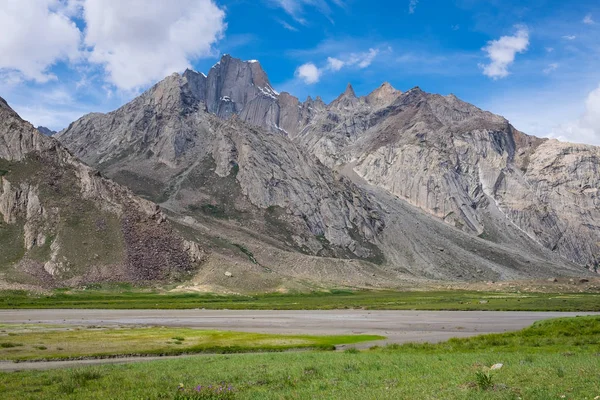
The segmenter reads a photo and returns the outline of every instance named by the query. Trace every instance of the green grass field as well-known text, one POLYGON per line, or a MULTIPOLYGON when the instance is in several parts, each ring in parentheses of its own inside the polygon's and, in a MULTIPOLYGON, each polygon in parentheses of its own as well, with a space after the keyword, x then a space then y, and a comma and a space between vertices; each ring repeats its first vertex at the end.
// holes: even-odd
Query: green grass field
POLYGON ((0 360, 11 360, 15 361, 96 358, 137 355, 172 355, 206 353, 223 353, 262 352, 283 351, 293 349, 309 349, 334 350, 336 345, 356 343, 384 339, 380 336, 370 335, 326 336, 295 335, 281 335, 223 331, 200 330, 185 328, 126 328, 112 329, 57 326, 44 328, 34 325, 21 324, 14 326, 6 324, 0 326, 0 360))
POLYGON ((600 317, 579 317, 575 318, 543 321, 519 332, 489 335, 464 339, 454 339, 441 344, 391 346, 364 351, 322 352, 217 355, 75 369, 9 373, 0 374, 0 398, 13 399, 289 399, 516 399, 538 400, 559 399, 597 399, 600 394, 600 317), (490 371, 488 367, 497 363, 505 364, 501 369, 490 371))
POLYGON ((404 292, 390 291, 344 291, 318 292, 302 294, 217 295, 211 294, 179 293, 162 293, 157 291, 136 289, 121 285, 112 287, 86 290, 57 290, 49 295, 38 295, 20 291, 0 291, 0 308, 55 308, 112 309, 259 309, 263 310, 328 309, 361 308, 373 310, 381 309, 396 310, 487 310, 510 311, 600 311, 600 293, 511 293, 464 291, 408 291, 404 292))

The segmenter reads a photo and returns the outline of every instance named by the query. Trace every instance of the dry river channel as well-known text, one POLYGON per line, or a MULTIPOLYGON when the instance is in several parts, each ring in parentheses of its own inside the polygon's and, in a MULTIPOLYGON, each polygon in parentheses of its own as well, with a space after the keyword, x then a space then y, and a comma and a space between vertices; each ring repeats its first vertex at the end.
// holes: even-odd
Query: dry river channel
MULTIPOLYGON (((367 347, 392 343, 423 342, 439 342, 455 337, 465 337, 489 333, 498 333, 518 330, 531 325, 536 321, 551 318, 600 314, 584 312, 509 312, 487 311, 400 311, 336 310, 314 311, 196 310, 50 310, 0 310, 0 323, 36 324, 62 324, 83 326, 90 325, 111 327, 118 326, 156 326, 185 327, 201 329, 240 331, 279 334, 341 335, 352 334, 371 334, 384 336, 388 339, 375 342, 361 343, 356 347, 367 347)), ((55 368, 94 364, 131 362, 153 360, 157 357, 40 362, 0 362, 0 371, 55 368)))

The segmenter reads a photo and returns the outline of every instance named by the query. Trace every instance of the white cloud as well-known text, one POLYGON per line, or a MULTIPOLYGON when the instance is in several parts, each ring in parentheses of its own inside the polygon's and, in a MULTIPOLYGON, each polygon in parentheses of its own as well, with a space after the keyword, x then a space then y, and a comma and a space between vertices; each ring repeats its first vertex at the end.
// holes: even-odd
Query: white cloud
POLYGON ((552 131, 550 136, 563 140, 574 142, 600 145, 600 85, 596 89, 589 93, 585 102, 585 110, 582 116, 576 121, 558 126, 552 131))
POLYGON ((179 0, 172 2, 166 2, 162 0, 85 0, 83 15, 87 26, 85 40, 85 44, 91 48, 89 61, 103 65, 107 75, 107 80, 119 88, 127 90, 135 89, 162 78, 173 72, 180 71, 190 66, 190 60, 213 54, 212 45, 221 38, 226 26, 224 21, 225 13, 211 0, 179 0))
POLYGON ((486 65, 482 65, 484 75, 494 79, 503 78, 509 75, 508 67, 513 64, 516 54, 525 52, 529 44, 529 34, 526 27, 519 27, 514 36, 504 36, 497 40, 489 41, 486 47, 483 48, 491 62, 486 65))
POLYGON ((36 126, 44 126, 54 130, 60 130, 68 126, 69 123, 82 117, 86 112, 78 110, 73 110, 67 107, 56 107, 45 104, 36 104, 23 106, 15 105, 13 107, 20 117, 36 126))
MULTIPOLYGON (((365 52, 345 54, 335 57, 328 57, 327 60, 326 65, 321 68, 317 67, 314 63, 307 63, 299 67, 296 71, 295 75, 303 80, 306 84, 312 84, 318 82, 323 74, 327 72, 337 72, 344 68, 354 67, 356 68, 363 69, 368 67, 379 53, 379 49, 374 49, 372 48, 365 52)), ((391 52, 391 48, 387 50, 391 52)))
MULTIPOLYGON (((304 18, 305 12, 305 8, 310 7, 316 8, 321 13, 328 17, 333 13, 327 0, 267 0, 267 2, 282 9, 299 23, 305 25, 309 22, 304 18)), ((337 7, 344 7, 345 5, 342 0, 331 0, 337 7)))
POLYGON ((379 50, 371 48, 368 52, 361 53, 355 54, 351 54, 349 61, 347 63, 350 65, 356 65, 362 69, 368 67, 379 53, 379 50))
POLYGON ((409 14, 413 14, 415 12, 417 4, 418 4, 419 0, 410 0, 409 3, 409 14))
POLYGON ((586 111, 582 117, 581 122, 583 126, 594 130, 599 137, 600 135, 600 85, 596 89, 589 94, 586 100, 586 111))
POLYGON ((318 82, 320 78, 322 71, 317 68, 315 64, 311 63, 307 63, 300 66, 296 71, 296 76, 301 79, 307 84, 313 84, 318 82))
POLYGON ((544 70, 543 68, 543 73, 545 74, 549 74, 557 69, 559 65, 556 63, 550 63, 544 70))
POLYGON ((585 24, 591 25, 595 24, 595 21, 593 19, 591 14, 588 14, 584 17, 583 22, 585 24))
POLYGON ((552 53, 554 50, 554 48, 552 47, 546 47, 545 49, 548 53, 552 53))
POLYGON ((0 36, 0 74, 5 77, 10 76, 15 79, 15 72, 19 75, 19 79, 32 80, 42 83, 57 78, 47 70, 58 61, 75 60, 79 56, 80 32, 74 23, 60 10, 69 5, 69 1, 45 0, 3 0, 0 9, 0 25, 2 29, 0 36))
POLYGON ((328 69, 332 70, 333 71, 338 71, 342 68, 343 68, 345 64, 344 61, 340 60, 336 58, 328 57, 327 61, 328 63, 328 69))
POLYGON ((567 40, 575 40, 577 36, 573 35, 566 35, 561 37, 564 39, 567 40))
POLYGON ((590 92, 587 97, 585 103, 585 111, 581 117, 577 121, 560 126, 554 130, 553 135, 560 139, 581 143, 587 143, 596 145, 600 145, 600 84, 596 89, 590 92))
POLYGON ((295 32, 299 31, 298 30, 298 29, 285 21, 278 19, 275 20, 281 25, 281 26, 287 30, 295 32))

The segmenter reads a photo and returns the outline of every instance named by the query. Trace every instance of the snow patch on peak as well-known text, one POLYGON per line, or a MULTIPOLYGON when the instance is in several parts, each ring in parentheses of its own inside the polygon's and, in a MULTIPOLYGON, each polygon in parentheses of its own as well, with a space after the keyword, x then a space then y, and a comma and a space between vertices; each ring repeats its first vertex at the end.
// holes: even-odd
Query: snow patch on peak
POLYGON ((277 96, 279 96, 279 92, 275 91, 270 85, 268 85, 264 87, 257 86, 257 87, 262 94, 268 97, 275 99, 277 99, 277 96))

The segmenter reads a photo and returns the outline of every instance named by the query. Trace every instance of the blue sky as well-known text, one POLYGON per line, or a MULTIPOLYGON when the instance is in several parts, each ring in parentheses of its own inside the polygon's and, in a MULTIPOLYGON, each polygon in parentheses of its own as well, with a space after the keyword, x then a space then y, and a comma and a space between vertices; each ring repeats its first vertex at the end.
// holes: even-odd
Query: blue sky
POLYGON ((303 99, 308 95, 332 101, 350 81, 359 95, 367 94, 386 80, 402 91, 418 86, 429 92, 455 95, 480 107, 505 116, 519 129, 531 134, 600 145, 600 2, 589 0, 571 2, 543 0, 522 1, 504 0, 406 0, 386 1, 343 0, 180 0, 173 2, 157 0, 0 0, 0 25, 11 27, 9 36, 0 39, 0 93, 25 119, 58 130, 89 111, 112 111, 167 75, 190 67, 206 73, 224 52, 243 59, 259 59, 276 90, 289 92, 303 99))

